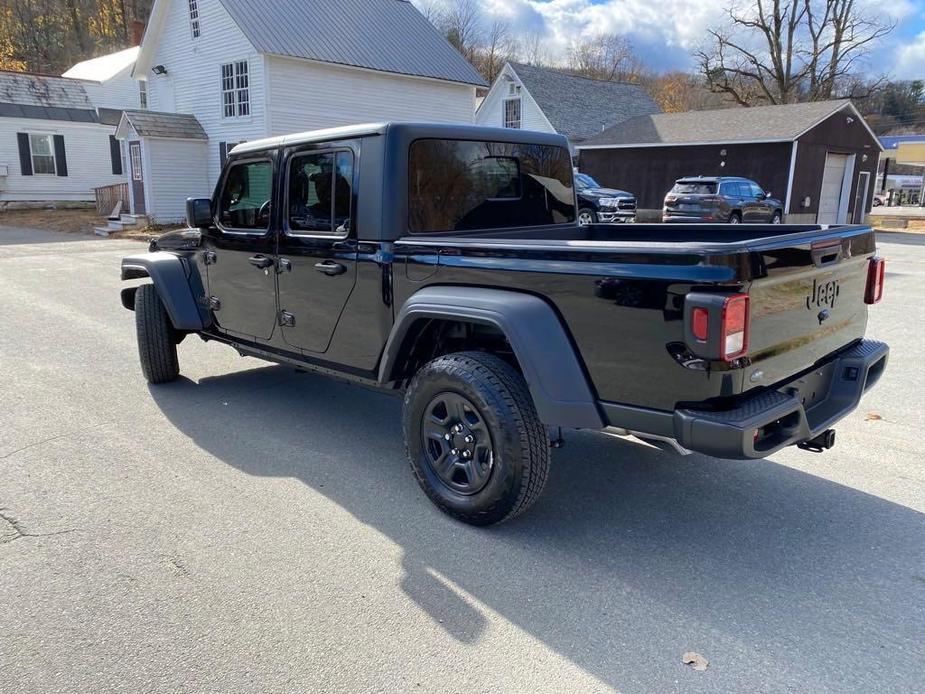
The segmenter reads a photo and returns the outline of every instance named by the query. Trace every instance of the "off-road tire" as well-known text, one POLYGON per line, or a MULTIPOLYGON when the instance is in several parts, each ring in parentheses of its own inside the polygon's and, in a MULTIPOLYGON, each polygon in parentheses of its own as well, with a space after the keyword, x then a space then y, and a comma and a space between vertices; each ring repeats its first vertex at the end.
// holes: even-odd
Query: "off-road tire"
POLYGON ((164 306, 153 283, 139 286, 135 294, 135 318, 139 356, 143 374, 148 382, 154 384, 165 383, 175 380, 179 374, 179 367, 174 329, 164 306))
POLYGON ((484 526, 508 520, 524 512, 538 499, 547 481, 550 463, 549 433, 539 419, 525 380, 517 370, 498 356, 481 352, 459 352, 434 359, 417 371, 404 397, 403 428, 407 453, 416 479, 429 498, 440 510, 465 523, 484 526), (441 393, 458 393, 474 404, 490 435, 493 461, 488 481, 480 491, 469 495, 457 493, 443 482, 430 463, 422 437, 423 419, 427 406, 441 393))

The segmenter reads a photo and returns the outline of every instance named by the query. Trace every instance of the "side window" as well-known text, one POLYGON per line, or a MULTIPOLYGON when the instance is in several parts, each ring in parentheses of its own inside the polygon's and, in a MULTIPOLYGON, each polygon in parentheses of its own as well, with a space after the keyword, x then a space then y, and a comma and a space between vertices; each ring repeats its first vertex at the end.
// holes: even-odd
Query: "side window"
POLYGON ((719 190, 719 195, 728 197, 737 195, 737 190, 733 189, 733 184, 727 183, 729 182, 721 183, 719 190))
POLYGON ((299 232, 346 234, 350 227, 353 172, 353 154, 348 151, 328 151, 293 156, 290 162, 288 199, 288 230, 299 232))
POLYGON ((567 223, 575 220, 575 202, 570 155, 566 149, 556 146, 477 141, 422 139, 411 143, 409 155, 409 230, 422 233, 517 227, 567 223))
POLYGON ((268 161, 256 161, 232 165, 227 174, 219 200, 219 220, 222 226, 230 229, 268 230, 272 189, 272 164, 268 161))
POLYGON ((750 197, 750 189, 748 184, 743 182, 737 182, 733 184, 735 187, 735 194, 739 197, 745 198, 750 197))

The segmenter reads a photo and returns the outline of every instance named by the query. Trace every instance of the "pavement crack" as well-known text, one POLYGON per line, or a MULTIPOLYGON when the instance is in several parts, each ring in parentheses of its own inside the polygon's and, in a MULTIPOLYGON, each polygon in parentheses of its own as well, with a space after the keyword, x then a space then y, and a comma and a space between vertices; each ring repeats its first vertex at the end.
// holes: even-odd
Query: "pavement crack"
POLYGON ((28 538, 47 537, 72 533, 76 532, 76 528, 47 532, 38 533, 30 532, 25 529, 20 521, 10 514, 8 509, 4 508, 0 508, 0 519, 10 527, 11 532, 0 533, 0 544, 7 544, 22 538, 28 538))
POLYGON ((104 426, 110 422, 105 422, 85 427, 79 430, 63 433, 32 442, 0 456, 0 460, 4 460, 11 457, 16 454, 35 447, 58 440, 76 435, 84 432, 90 429, 98 428, 104 426))

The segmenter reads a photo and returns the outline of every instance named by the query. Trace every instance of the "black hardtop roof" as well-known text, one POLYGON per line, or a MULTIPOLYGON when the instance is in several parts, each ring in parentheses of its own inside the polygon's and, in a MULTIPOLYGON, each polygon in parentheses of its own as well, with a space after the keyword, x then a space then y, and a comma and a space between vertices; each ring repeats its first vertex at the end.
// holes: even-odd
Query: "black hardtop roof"
POLYGON ((382 122, 361 124, 304 132, 255 140, 235 146, 230 153, 236 155, 260 152, 272 149, 325 142, 332 142, 358 138, 383 136, 408 141, 419 139, 438 139, 467 140, 549 145, 568 148, 568 140, 560 134, 504 128, 498 128, 461 124, 449 124, 402 122, 382 122))

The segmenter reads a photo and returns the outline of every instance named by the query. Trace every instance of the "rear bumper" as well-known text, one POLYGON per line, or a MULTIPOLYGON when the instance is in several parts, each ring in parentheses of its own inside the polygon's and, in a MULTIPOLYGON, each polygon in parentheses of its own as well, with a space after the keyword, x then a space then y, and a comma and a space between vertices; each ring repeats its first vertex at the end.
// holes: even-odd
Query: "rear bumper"
POLYGON ((763 458, 784 447, 806 441, 823 432, 856 408, 861 398, 882 376, 890 350, 886 344, 868 340, 862 340, 829 360, 767 391, 743 399, 732 409, 713 411, 693 409, 679 409, 674 412, 675 439, 685 448, 720 458, 743 459, 763 458))

